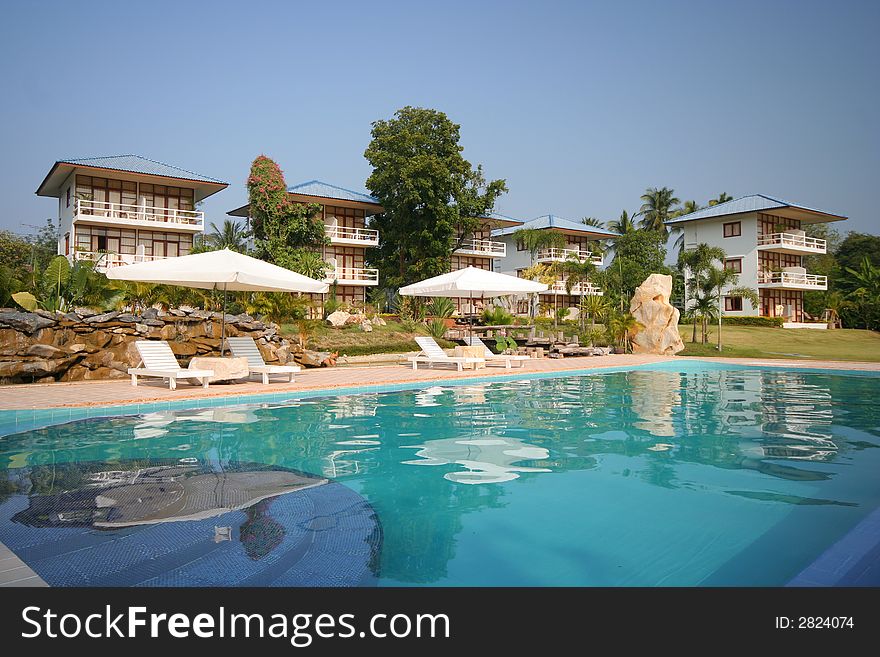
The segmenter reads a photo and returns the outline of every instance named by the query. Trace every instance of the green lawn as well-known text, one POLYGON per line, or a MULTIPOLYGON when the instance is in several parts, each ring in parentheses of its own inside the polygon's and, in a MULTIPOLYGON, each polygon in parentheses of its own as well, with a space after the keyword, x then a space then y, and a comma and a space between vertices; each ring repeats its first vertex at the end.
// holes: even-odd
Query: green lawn
POLYGON ((691 344, 692 327, 684 324, 680 329, 686 349, 678 355, 774 358, 842 360, 857 361, 880 361, 880 333, 872 331, 848 329, 826 330, 768 328, 761 327, 725 326, 722 330, 723 352, 719 354, 716 348, 717 338, 717 326, 710 329, 710 344, 691 344))

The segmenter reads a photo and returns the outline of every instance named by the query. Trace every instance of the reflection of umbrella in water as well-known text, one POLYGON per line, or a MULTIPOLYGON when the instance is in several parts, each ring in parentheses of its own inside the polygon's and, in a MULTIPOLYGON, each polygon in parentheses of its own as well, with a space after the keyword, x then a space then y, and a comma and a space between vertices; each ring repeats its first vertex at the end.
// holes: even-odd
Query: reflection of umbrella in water
POLYGON ((552 472, 548 469, 513 465, 522 461, 541 460, 549 458, 548 450, 528 444, 515 438, 497 436, 492 438, 480 439, 441 439, 428 441, 423 445, 410 447, 419 450, 415 453, 423 459, 403 462, 408 465, 438 466, 456 464, 463 466, 467 470, 447 473, 443 477, 459 484, 499 483, 519 478, 519 473, 538 472, 552 472))

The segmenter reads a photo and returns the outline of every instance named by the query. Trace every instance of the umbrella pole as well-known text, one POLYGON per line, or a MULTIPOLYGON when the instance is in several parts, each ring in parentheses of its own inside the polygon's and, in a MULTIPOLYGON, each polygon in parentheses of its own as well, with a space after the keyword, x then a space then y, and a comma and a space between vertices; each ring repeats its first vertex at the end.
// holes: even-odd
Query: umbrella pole
POLYGON ((223 294, 222 316, 221 321, 221 338, 220 355, 222 358, 224 354, 225 344, 225 320, 227 304, 227 283, 224 283, 223 294))

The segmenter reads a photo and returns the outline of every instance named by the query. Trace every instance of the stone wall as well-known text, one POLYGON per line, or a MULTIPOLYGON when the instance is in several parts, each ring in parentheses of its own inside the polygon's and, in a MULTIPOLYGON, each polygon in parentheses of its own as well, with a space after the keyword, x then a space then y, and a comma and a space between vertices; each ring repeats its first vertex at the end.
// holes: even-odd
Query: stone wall
MULTIPOLYGON (((145 339, 167 340, 183 367, 195 355, 219 355, 222 313, 190 309, 173 309, 165 312, 152 308, 139 315, 117 312, 98 313, 84 308, 68 313, 54 313, 46 311, 24 312, 11 309, 0 309, 0 384, 123 378, 128 368, 137 366, 140 360, 133 341, 145 339)), ((266 362, 280 365, 295 360, 310 365, 323 364, 312 352, 302 353, 280 336, 277 324, 261 322, 248 315, 226 315, 226 336, 249 336, 255 339, 266 362)))

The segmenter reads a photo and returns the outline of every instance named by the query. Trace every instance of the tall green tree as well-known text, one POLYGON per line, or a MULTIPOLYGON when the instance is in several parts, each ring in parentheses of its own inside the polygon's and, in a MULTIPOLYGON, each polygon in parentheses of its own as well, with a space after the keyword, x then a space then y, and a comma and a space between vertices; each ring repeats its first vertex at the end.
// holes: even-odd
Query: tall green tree
POLYGON ((666 237, 661 231, 645 230, 636 230, 622 235, 615 240, 614 249, 615 255, 612 261, 602 273, 601 282, 604 291, 614 296, 621 307, 627 307, 636 288, 652 273, 672 274, 672 272, 664 263, 666 256, 666 237))
MULTIPOLYGON (((713 266, 713 262, 718 261, 723 262, 726 257, 725 251, 720 247, 714 247, 704 243, 700 243, 695 248, 681 251, 678 256, 677 266, 685 279, 685 292, 684 307, 687 312, 692 304, 696 300, 704 286, 705 273, 713 266)), ((696 343, 696 329, 697 319, 702 316, 694 312, 689 314, 693 321, 693 329, 692 342, 696 343)))
POLYGON ((464 239, 481 225, 481 217, 491 212, 498 197, 508 190, 504 180, 486 181, 479 165, 475 168, 463 157, 460 142, 460 128, 441 111, 407 106, 397 111, 392 119, 373 122, 372 139, 364 154, 373 169, 365 185, 383 206, 384 212, 373 219, 372 225, 380 233, 380 246, 370 254, 370 261, 378 268, 383 282, 393 286, 400 286, 448 271, 451 255, 457 240, 464 239))
POLYGON ((313 252, 321 248, 327 241, 324 224, 319 215, 321 205, 295 203, 290 199, 282 171, 275 161, 261 154, 253 161, 247 183, 249 202, 249 213, 255 244, 256 256, 269 262, 296 271, 295 266, 306 257, 302 252, 313 252))
POLYGON ((638 214, 642 217, 641 222, 642 228, 659 232, 666 236, 668 232, 665 222, 674 216, 675 210, 680 201, 675 195, 673 190, 666 187, 660 188, 648 188, 641 198, 643 202, 638 214))
POLYGON ((859 282, 851 276, 847 274, 847 270, 859 270, 865 257, 873 265, 880 266, 880 236, 854 232, 850 232, 840 244, 834 255, 836 261, 837 271, 835 275, 835 285, 845 293, 849 293, 860 287, 859 282))

